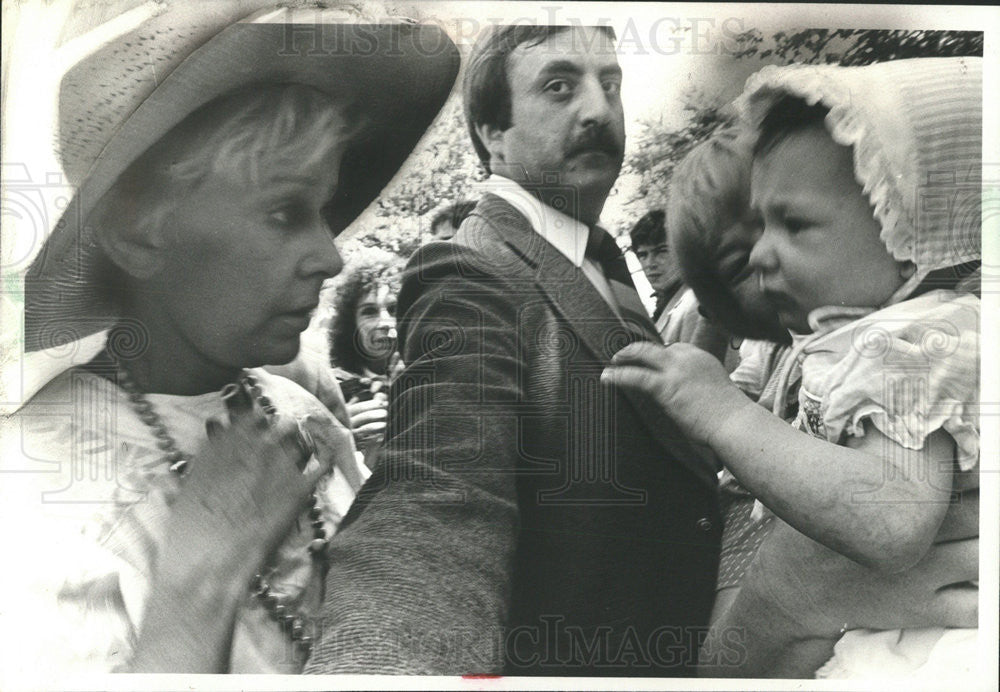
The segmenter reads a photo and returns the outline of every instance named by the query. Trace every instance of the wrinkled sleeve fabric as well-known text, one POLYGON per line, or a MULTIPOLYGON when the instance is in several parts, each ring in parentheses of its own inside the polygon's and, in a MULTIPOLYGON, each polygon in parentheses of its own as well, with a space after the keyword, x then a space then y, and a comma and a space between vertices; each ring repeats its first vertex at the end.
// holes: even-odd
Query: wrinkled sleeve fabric
POLYGON ((318 674, 349 673, 465 674, 501 672, 503 663, 503 628, 507 611, 518 518, 514 468, 517 444, 515 409, 521 400, 519 381, 520 358, 515 326, 516 312, 502 279, 483 274, 481 261, 468 262, 474 251, 448 243, 434 243, 419 250, 409 263, 400 295, 400 348, 406 368, 392 387, 384 454, 330 547, 330 564, 321 632, 305 672, 318 674))

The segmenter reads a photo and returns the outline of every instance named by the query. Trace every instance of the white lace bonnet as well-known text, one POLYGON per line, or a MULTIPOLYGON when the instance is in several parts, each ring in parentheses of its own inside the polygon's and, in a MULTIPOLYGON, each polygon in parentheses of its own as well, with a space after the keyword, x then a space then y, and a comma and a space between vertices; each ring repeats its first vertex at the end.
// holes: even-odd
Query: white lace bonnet
POLYGON ((881 227, 881 240, 896 260, 914 262, 917 271, 890 299, 889 304, 905 299, 930 272, 981 259, 982 122, 982 59, 977 57, 923 58, 892 61, 857 67, 815 65, 767 66, 750 77, 736 106, 751 132, 757 132, 772 104, 784 95, 798 96, 811 105, 820 103, 830 109, 825 124, 835 142, 853 148, 855 176, 874 207, 874 215, 881 227))

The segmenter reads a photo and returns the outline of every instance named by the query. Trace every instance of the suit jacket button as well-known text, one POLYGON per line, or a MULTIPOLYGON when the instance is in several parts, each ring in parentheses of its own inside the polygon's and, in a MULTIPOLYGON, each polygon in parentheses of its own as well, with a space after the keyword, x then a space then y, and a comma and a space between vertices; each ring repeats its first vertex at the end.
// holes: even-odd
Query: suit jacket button
POLYGON ((708 532, 712 531, 713 526, 711 521, 707 518, 702 517, 698 520, 696 524, 699 529, 704 532, 708 532))

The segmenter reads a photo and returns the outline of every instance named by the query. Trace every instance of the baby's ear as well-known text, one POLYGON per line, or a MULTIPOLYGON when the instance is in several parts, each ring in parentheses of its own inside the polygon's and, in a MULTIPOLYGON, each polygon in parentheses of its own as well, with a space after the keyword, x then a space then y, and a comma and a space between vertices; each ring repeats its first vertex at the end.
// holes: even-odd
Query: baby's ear
POLYGON ((150 279, 159 272, 163 264, 163 254, 166 246, 163 225, 147 215, 143 216, 132 204, 122 204, 116 195, 105 195, 96 205, 90 217, 95 225, 95 236, 102 250, 112 262, 131 277, 140 281, 150 279))

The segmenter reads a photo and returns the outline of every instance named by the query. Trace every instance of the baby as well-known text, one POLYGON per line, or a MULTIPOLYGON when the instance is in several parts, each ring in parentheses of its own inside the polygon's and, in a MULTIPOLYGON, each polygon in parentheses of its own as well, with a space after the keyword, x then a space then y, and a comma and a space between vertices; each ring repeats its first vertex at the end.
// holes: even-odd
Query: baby
MULTIPOLYGON (((811 67, 767 68, 750 80, 740 105, 756 137, 751 178, 751 206, 762 220, 763 232, 749 257, 761 289, 793 336, 792 366, 783 373, 786 383, 801 376, 794 427, 750 402, 709 355, 680 343, 666 349, 634 344, 618 354, 606 380, 651 395, 694 441, 708 445, 738 480, 784 522, 814 541, 870 569, 873 579, 907 570, 922 560, 942 531, 957 492, 978 487, 978 325, 980 306, 973 273, 980 258, 979 181, 981 134, 981 60, 968 58, 900 61, 859 68, 811 67), (957 217, 920 202, 933 197, 961 210, 971 188, 975 213, 957 217), (945 174, 951 182, 946 187, 926 188, 945 174)), ((878 673, 953 676, 972 668, 976 631, 940 628, 883 632, 851 631, 838 642, 835 655, 816 674, 825 677, 871 676, 878 673)), ((800 671, 823 663, 814 659, 797 663, 800 671)), ((779 383, 775 411, 788 388, 779 383)))

